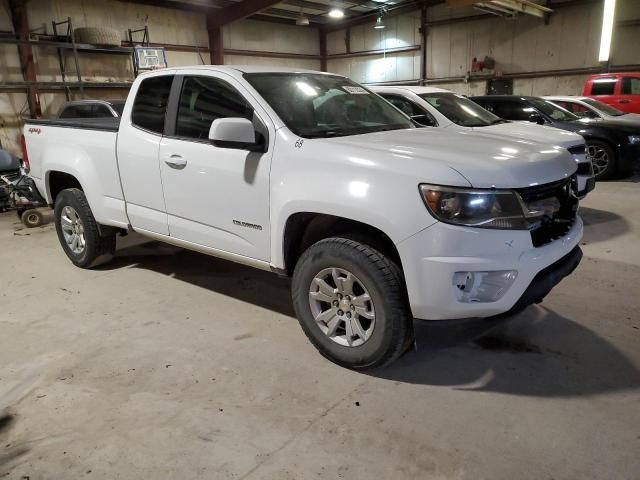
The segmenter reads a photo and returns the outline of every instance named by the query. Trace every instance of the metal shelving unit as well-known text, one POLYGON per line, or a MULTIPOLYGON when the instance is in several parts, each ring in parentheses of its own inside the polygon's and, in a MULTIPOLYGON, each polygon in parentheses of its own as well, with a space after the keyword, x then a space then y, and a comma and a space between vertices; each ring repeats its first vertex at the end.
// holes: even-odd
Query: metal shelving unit
MULTIPOLYGON (((76 43, 74 38, 72 21, 69 16, 66 21, 52 22, 54 36, 42 36, 38 39, 32 39, 26 40, 13 37, 0 37, 0 44, 26 44, 37 47, 57 49, 60 71, 63 81, 42 82, 14 81, 10 82, 0 82, 0 90, 22 90, 32 87, 43 90, 64 90, 67 100, 71 100, 71 89, 78 89, 84 99, 84 88, 129 88, 133 80, 129 82, 88 82, 83 80, 80 65, 80 53, 92 53, 122 55, 130 56, 134 71, 134 78, 137 73, 133 47, 103 47, 87 44, 76 43), (65 52, 69 50, 73 51, 73 70, 68 69, 65 52), (69 81, 70 74, 76 77, 76 81, 69 81)), ((143 32, 143 41, 149 42, 149 37, 147 27, 139 30, 129 30, 129 41, 132 42, 132 33, 143 32)))

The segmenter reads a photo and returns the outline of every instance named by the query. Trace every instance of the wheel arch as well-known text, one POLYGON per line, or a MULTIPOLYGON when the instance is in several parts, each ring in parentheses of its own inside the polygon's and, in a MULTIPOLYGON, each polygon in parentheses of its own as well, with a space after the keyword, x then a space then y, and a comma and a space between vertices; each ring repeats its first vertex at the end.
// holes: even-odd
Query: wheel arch
POLYGON ((47 201, 52 207, 55 203, 56 198, 61 191, 68 188, 77 188, 80 190, 85 191, 81 183, 76 174, 72 174, 61 170, 53 170, 46 172, 45 181, 47 195, 47 201))
POLYGON ((402 271, 402 262, 397 248, 391 237, 380 228, 351 218, 317 212, 305 211, 291 214, 285 222, 282 238, 282 253, 284 274, 291 275, 299 258, 306 249, 315 243, 323 239, 338 236, 349 238, 365 243, 389 257, 402 271))

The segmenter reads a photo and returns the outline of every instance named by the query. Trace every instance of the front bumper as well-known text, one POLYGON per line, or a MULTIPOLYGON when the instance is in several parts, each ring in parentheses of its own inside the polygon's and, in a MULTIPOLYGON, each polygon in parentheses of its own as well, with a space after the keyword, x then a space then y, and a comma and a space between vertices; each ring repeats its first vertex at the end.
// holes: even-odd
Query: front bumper
POLYGON ((596 182, 595 177, 592 176, 586 180, 586 184, 584 189, 579 191, 577 196, 581 199, 585 198, 587 194, 595 189, 596 182))
POLYGON ((427 320, 440 320, 476 317, 489 317, 506 313, 517 307, 522 308, 542 298, 564 275, 550 274, 557 262, 572 254, 582 237, 584 224, 578 216, 570 231, 563 237, 541 247, 533 247, 530 233, 526 231, 495 230, 459 227, 438 222, 397 245, 403 265, 411 309, 415 318, 427 320), (517 270, 517 277, 500 299, 488 302, 464 302, 459 300, 453 279, 456 272, 477 271, 495 272, 493 271, 517 270))

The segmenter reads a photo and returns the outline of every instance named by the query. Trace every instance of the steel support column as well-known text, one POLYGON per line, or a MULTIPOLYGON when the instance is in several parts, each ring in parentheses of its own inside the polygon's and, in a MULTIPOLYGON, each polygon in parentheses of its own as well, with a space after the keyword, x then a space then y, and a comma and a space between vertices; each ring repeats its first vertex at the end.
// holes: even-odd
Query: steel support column
POLYGON ((223 40, 222 27, 218 25, 212 24, 209 22, 207 22, 208 34, 209 38, 210 60, 211 65, 224 65, 224 47, 223 40))
MULTIPOLYGON (((14 31, 19 40, 29 40, 29 29, 26 5, 26 0, 9 0, 9 6, 11 14, 14 31)), ((37 81, 32 47, 27 43, 22 43, 17 45, 21 68, 24 81, 33 82, 37 81)), ((29 110, 31 118, 38 118, 42 115, 39 97, 36 87, 30 85, 27 89, 27 95, 29 110)))
POLYGON ((321 27, 322 28, 318 28, 319 40, 320 62, 320 70, 326 73, 327 69, 327 33, 325 29, 321 27))

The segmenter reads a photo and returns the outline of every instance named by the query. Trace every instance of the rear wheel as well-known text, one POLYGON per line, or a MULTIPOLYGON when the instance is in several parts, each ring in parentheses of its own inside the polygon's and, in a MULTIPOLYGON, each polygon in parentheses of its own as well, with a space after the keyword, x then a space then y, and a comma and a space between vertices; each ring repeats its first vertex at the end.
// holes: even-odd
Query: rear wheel
POLYGON ((75 187, 61 191, 56 198, 54 214, 56 231, 61 245, 66 254, 75 265, 82 268, 90 268, 109 261, 115 251, 116 239, 114 234, 104 236, 100 236, 97 224, 83 192, 75 187))
POLYGON ((594 175, 597 180, 602 180, 610 178, 615 174, 616 168, 616 162, 614 150, 606 143, 598 141, 587 141, 587 152, 591 159, 594 171, 594 175))
POLYGON ((338 365, 357 370, 364 370, 389 364, 403 353, 410 340, 412 320, 400 268, 383 254, 365 244, 344 238, 329 238, 316 243, 303 253, 294 270, 292 295, 295 310, 304 332, 321 354, 338 365))

